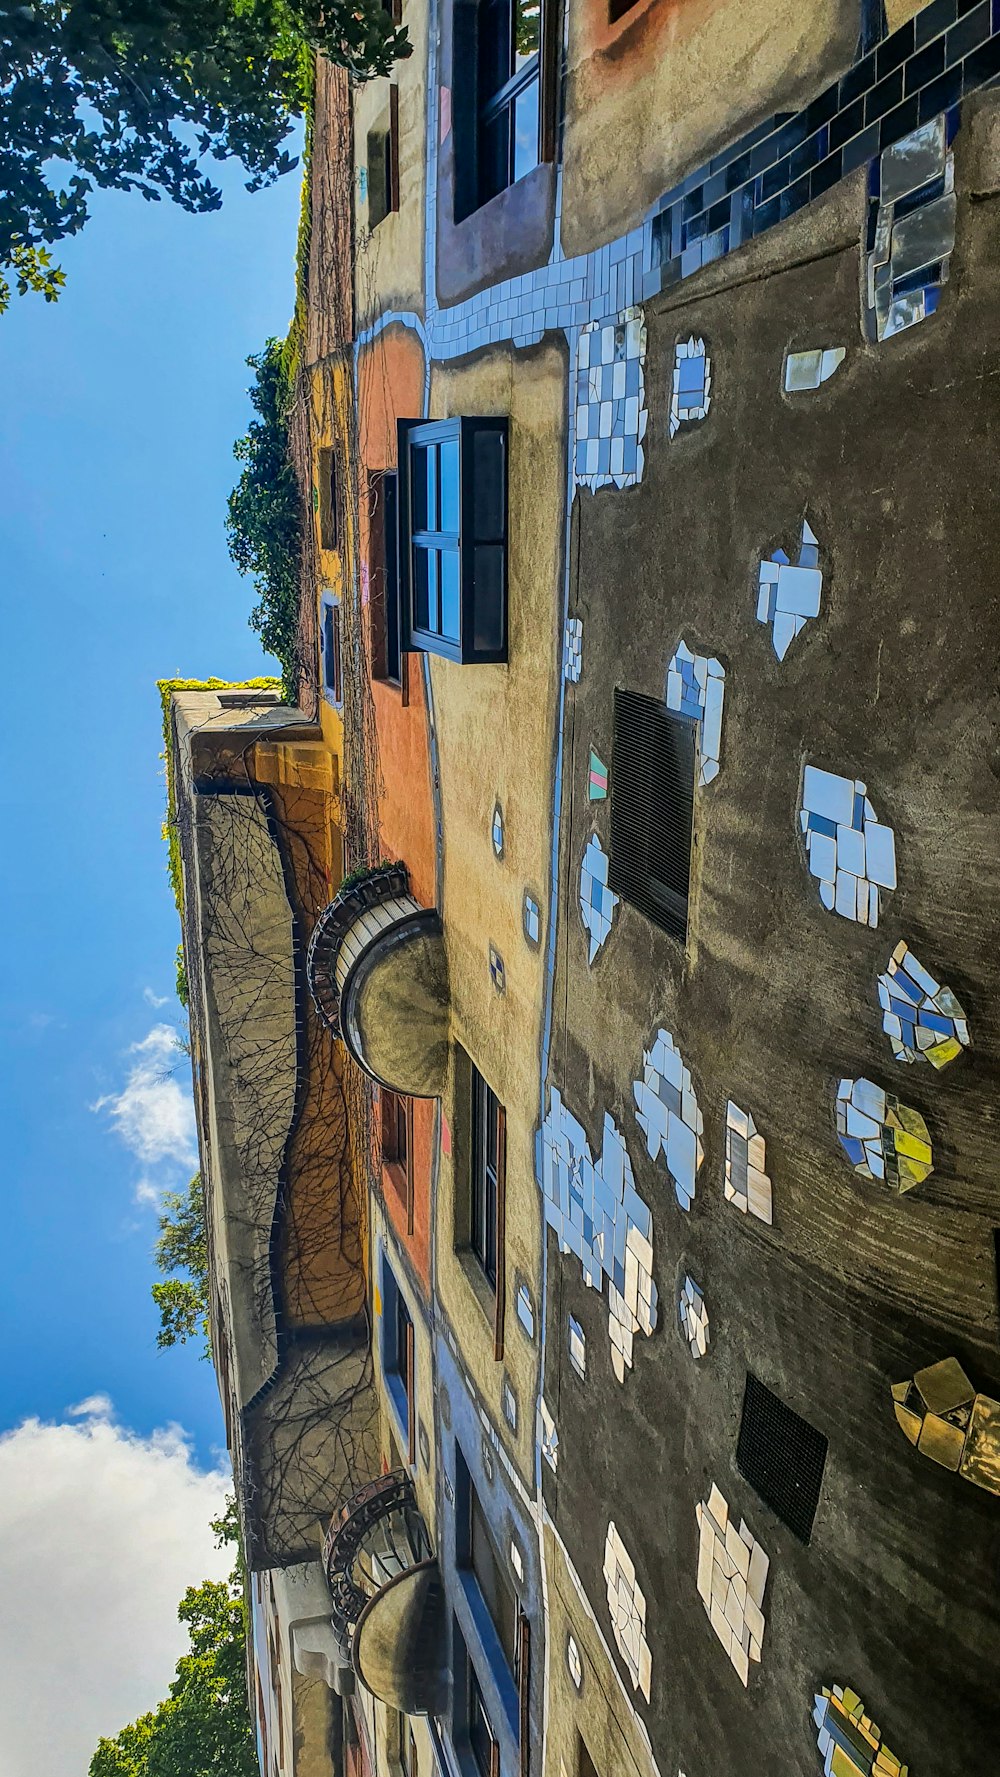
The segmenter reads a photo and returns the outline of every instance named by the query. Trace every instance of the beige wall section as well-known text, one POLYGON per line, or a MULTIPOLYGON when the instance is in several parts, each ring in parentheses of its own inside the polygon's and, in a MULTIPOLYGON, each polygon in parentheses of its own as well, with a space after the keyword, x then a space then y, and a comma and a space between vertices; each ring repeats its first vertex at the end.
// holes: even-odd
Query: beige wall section
POLYGON ((391 78, 374 79, 357 88, 354 101, 355 183, 355 293, 357 330, 361 330, 382 312, 391 309, 423 311, 424 275, 424 223, 426 135, 427 7, 423 0, 403 0, 401 22, 407 29, 414 53, 394 65, 391 78), (361 192, 360 169, 367 168, 369 131, 381 129, 390 111, 390 85, 397 86, 399 206, 371 229, 369 199, 361 192))
POLYGON ((543 1533, 548 1595, 548 1679, 544 1777, 576 1777, 580 1769, 579 1743, 582 1738, 598 1772, 621 1777, 658 1777, 648 1745, 613 1670, 612 1659, 578 1590, 558 1538, 547 1522, 543 1533), (579 1651, 583 1675, 579 1693, 571 1680, 567 1663, 567 1641, 571 1633, 579 1651))
POLYGON ((509 664, 462 666, 432 656, 431 671, 439 748, 444 845, 443 915, 451 987, 454 1037, 496 1092, 507 1111, 505 1352, 503 1362, 494 1361, 492 1307, 474 1261, 455 1254, 456 1164, 462 1165, 468 1137, 467 1081, 453 1060, 444 1106, 453 1134, 451 1157, 442 1154, 436 1221, 438 1297, 460 1340, 464 1358, 527 1485, 532 1486, 537 1347, 527 1340, 516 1316, 515 1272, 528 1277, 538 1305, 542 1199, 534 1176, 533 1143, 539 1116, 539 1061, 547 928, 554 738, 561 644, 565 452, 566 361, 564 349, 551 343, 520 355, 501 348, 462 368, 435 371, 431 393, 432 416, 509 414, 509 664), (542 908, 542 945, 529 949, 522 927, 524 889, 530 888, 542 908), (516 1437, 501 1411, 501 1378, 507 1370, 519 1405, 516 1437), (491 844, 492 812, 498 798, 504 814, 505 856, 498 863, 491 844), (506 994, 498 997, 488 968, 491 941, 505 960, 506 994), (454 1099, 457 1071, 462 1100, 454 1099))
POLYGON ((641 0, 616 24, 609 26, 607 0, 577 0, 570 4, 561 240, 567 256, 587 251, 639 224, 655 199, 725 145, 776 110, 795 110, 851 63, 859 32, 859 0, 641 0))

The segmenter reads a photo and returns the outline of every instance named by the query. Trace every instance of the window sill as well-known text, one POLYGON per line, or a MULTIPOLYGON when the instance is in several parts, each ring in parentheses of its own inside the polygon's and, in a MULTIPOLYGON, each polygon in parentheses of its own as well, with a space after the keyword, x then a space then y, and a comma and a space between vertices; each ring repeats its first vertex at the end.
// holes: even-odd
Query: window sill
POLYGON ((482 1312, 492 1338, 496 1308, 496 1292, 486 1276, 476 1256, 469 1247, 454 1249, 454 1256, 482 1312))

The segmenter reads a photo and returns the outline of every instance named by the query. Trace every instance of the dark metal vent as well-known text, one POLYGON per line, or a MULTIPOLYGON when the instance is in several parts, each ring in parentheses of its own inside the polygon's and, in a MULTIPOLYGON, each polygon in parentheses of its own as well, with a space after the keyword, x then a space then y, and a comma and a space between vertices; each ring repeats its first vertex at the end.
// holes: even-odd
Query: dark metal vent
POLYGON ((737 1466, 759 1495, 803 1543, 809 1542, 819 1498, 828 1445, 825 1437, 761 1383, 752 1373, 748 1373, 737 1450, 737 1466))
POLYGON ((667 710, 662 701, 616 688, 614 696, 614 747, 612 763, 611 843, 609 886, 660 928, 682 942, 686 940, 696 754, 696 724, 690 719, 667 710))

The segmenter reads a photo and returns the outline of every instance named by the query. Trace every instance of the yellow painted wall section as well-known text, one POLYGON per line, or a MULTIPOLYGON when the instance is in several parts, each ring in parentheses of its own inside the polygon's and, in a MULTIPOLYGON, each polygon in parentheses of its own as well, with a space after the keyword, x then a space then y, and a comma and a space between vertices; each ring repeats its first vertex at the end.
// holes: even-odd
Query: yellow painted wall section
POLYGON ((575 0, 569 10, 562 220, 562 243, 567 256, 588 251, 638 225, 654 200, 716 152, 776 110, 796 110, 852 62, 859 31, 859 0, 639 0, 618 21, 610 22, 607 0, 575 0))
MULTIPOLYGON (((509 414, 509 664, 466 667, 432 657, 432 681, 440 757, 444 845, 443 913, 451 982, 454 1035, 507 1108, 506 1337, 503 1363, 494 1362, 492 1323, 454 1247, 455 1210, 453 1161, 443 1155, 437 1219, 438 1291, 457 1328, 464 1353, 504 1438, 511 1439, 501 1411, 501 1377, 509 1371, 520 1410, 513 1452, 523 1476, 531 1478, 537 1350, 526 1338, 516 1316, 514 1271, 529 1277, 537 1304, 542 1233, 541 1197, 534 1175, 533 1150, 539 1111, 539 1066, 548 899, 555 718, 561 643, 566 361, 564 348, 552 343, 515 356, 500 348, 470 366, 436 372, 431 386, 433 416, 509 414), (542 947, 530 949, 522 929, 523 896, 529 888, 542 908, 542 947), (498 997, 491 980, 488 949, 492 941, 505 959, 506 994, 498 997), (495 801, 504 809, 505 853, 498 863, 490 839, 495 801)), ((469 1116, 467 1104, 455 1105, 453 1089, 445 1104, 452 1128, 469 1116)))
POLYGON ((424 219, 426 146, 427 7, 418 0, 403 0, 402 19, 414 50, 410 57, 395 64, 390 78, 374 79, 354 89, 355 187, 355 299, 359 331, 380 313, 392 309, 424 312, 424 219), (372 228, 368 158, 370 132, 383 130, 390 113, 390 85, 396 86, 398 125, 398 210, 387 215, 372 228))

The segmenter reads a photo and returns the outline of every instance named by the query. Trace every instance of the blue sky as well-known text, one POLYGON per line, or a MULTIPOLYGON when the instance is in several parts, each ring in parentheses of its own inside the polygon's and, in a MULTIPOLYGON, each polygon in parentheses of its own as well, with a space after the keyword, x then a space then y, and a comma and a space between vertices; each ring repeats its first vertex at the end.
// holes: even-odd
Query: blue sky
POLYGON ((225 501, 236 474, 231 445, 249 420, 247 355, 286 327, 292 304, 299 173, 252 197, 228 174, 222 213, 199 217, 116 193, 99 195, 89 227, 58 251, 68 284, 57 306, 17 297, 0 321, 0 572, 5 660, 0 788, 0 918, 6 941, 0 1000, 0 1126, 3 1130, 4 1287, 0 1295, 0 1434, 32 1414, 52 1420, 86 1396, 108 1395, 121 1422, 143 1436, 175 1420, 192 1435, 197 1459, 210 1464, 223 1436, 214 1376, 191 1349, 158 1354, 150 1293, 155 1216, 142 1187, 184 1182, 189 1069, 153 1029, 183 1025, 172 987, 178 926, 165 871, 158 676, 242 676, 268 669, 246 620, 253 593, 228 561, 224 533, 225 501), (122 1140, 123 1128, 148 1148, 144 1159, 122 1140))

